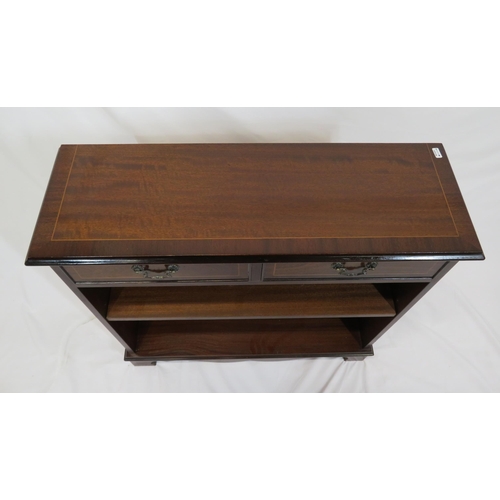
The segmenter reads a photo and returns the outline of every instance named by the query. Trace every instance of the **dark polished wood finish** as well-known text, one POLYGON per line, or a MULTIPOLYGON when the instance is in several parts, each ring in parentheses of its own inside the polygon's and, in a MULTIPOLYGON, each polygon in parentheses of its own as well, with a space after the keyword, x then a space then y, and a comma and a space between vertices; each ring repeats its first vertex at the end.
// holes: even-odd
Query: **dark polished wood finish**
MULTIPOLYGON (((296 263, 280 262, 271 264, 264 264, 263 279, 268 280, 298 279, 302 280, 306 279, 317 280, 346 280, 350 277, 338 273, 332 266, 332 262, 304 262, 296 263)), ((379 277, 386 278, 391 278, 395 277, 404 278, 432 278, 439 270, 444 263, 437 261, 402 261, 400 262, 378 262, 376 268, 357 278, 370 279, 379 277)), ((367 262, 350 262, 346 264, 346 269, 353 274, 359 273, 367 262)))
POLYGON ((372 344, 405 313, 460 260, 481 260, 484 256, 442 144, 146 144, 140 145, 65 145, 60 147, 26 258, 26 265, 49 265, 126 349, 125 360, 142 367, 173 359, 291 358, 305 356, 336 356, 358 361, 374 354, 372 344))
POLYGON ((429 284, 415 283, 398 283, 392 285, 394 301, 397 314, 392 318, 375 318, 368 320, 361 320, 359 325, 362 345, 366 346, 371 345, 397 321, 440 280, 458 263, 456 262, 450 262, 443 266, 440 271, 429 284))
POLYGON ((90 288, 81 289, 76 286, 62 268, 54 266, 52 268, 55 272, 95 316, 113 335, 126 349, 134 350, 136 342, 136 325, 129 322, 111 322, 106 319, 110 294, 110 288, 90 288))
POLYGON ((146 322, 140 329, 137 340, 136 355, 145 358, 151 357, 156 358, 185 359, 219 358, 286 357, 307 356, 346 355, 358 352, 361 347, 344 323, 338 319, 254 319, 242 322, 231 320, 146 322))
POLYGON ((205 262, 230 256, 251 256, 257 261, 264 261, 271 256, 287 256, 296 261, 305 260, 305 256, 357 256, 411 257, 482 258, 482 252, 443 147, 438 144, 162 144, 158 145, 68 145, 60 148, 27 257, 27 264, 70 264, 82 262, 138 262, 149 258, 205 262), (443 158, 434 158, 432 147, 440 148, 443 158))
POLYGON ((343 284, 341 285, 311 285, 262 287, 257 285, 253 286, 237 287, 228 286, 212 288, 205 287, 161 288, 113 288, 111 294, 107 315, 107 320, 149 320, 172 319, 232 319, 308 317, 306 318, 374 316, 395 316, 393 299, 386 292, 385 297, 372 284, 343 284))
MULTIPOLYGON (((202 281, 249 281, 250 275, 249 264, 239 264, 232 263, 228 264, 183 264, 178 266, 178 270, 169 278, 165 280, 169 282, 202 281)), ((109 265, 89 266, 76 265, 63 267, 76 283, 83 282, 142 282, 149 283, 156 279, 144 277, 141 272, 135 272, 132 265, 109 265)), ((147 266, 153 276, 157 275, 161 276, 166 269, 166 265, 159 264, 147 266)))

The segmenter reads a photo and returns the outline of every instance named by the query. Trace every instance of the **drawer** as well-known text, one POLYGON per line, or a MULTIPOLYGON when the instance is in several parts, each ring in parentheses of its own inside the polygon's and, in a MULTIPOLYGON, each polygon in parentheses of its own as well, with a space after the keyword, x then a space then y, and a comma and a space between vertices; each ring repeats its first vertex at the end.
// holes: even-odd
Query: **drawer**
POLYGON ((442 261, 388 261, 378 262, 374 261, 358 262, 315 262, 293 263, 270 263, 263 266, 263 281, 278 280, 331 280, 354 279, 387 278, 432 278, 441 268, 446 263, 442 261))
POLYGON ((176 264, 170 265, 158 264, 142 265, 87 265, 65 266, 64 268, 76 283, 88 282, 172 282, 193 281, 197 282, 210 281, 249 281, 249 264, 176 264))

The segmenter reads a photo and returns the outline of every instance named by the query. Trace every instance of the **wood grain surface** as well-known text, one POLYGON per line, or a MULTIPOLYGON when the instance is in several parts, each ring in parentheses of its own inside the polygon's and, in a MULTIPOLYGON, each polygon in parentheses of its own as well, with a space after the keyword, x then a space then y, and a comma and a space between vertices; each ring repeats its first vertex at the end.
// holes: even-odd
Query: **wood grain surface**
MULTIPOLYGON (((133 266, 129 265, 85 265, 65 266, 64 268, 69 275, 77 282, 93 281, 94 282, 106 281, 135 282, 139 281, 144 282, 152 282, 163 281, 167 282, 200 280, 201 281, 219 280, 230 281, 236 280, 249 281, 249 264, 182 264, 178 266, 178 270, 170 276, 158 281, 153 278, 145 278, 143 273, 138 273, 133 270, 133 266)), ((156 265, 152 264, 147 268, 152 271, 150 275, 163 274, 166 266, 160 264, 156 265)))
POLYGON ((112 288, 107 315, 107 320, 132 320, 246 318, 326 317, 395 316, 393 301, 389 294, 383 296, 375 286, 370 284, 355 285, 351 284, 331 285, 313 285, 279 286, 267 287, 250 285, 246 286, 159 288, 112 288))
POLYGON ((193 262, 208 262, 218 258, 254 256, 256 261, 264 261, 270 256, 277 257, 382 255, 387 257, 421 255, 455 258, 482 258, 482 252, 443 146, 439 144, 150 144, 146 145, 86 145, 62 146, 58 154, 27 257, 27 264, 91 262, 134 262, 140 259, 157 257, 167 262, 177 257, 193 262), (439 147, 443 158, 434 158, 430 147, 439 147))
POLYGON ((425 145, 377 145, 356 147, 315 145, 300 147, 293 145, 270 148, 266 145, 220 146, 208 145, 204 147, 139 145, 132 148, 124 146, 79 146, 72 164, 51 241, 238 239, 306 238, 454 237, 458 234, 429 151, 425 145))
MULTIPOLYGON (((343 275, 331 267, 333 262, 304 262, 302 263, 282 263, 264 264, 263 277, 264 280, 273 280, 288 279, 292 278, 301 279, 307 278, 312 279, 336 279, 340 280, 357 278, 343 275)), ((360 275, 359 279, 367 279, 379 277, 389 278, 396 277, 412 278, 410 277, 432 278, 445 263, 438 261, 403 261, 401 262, 378 262, 375 269, 368 271, 366 275, 360 275)), ((365 262, 345 262, 347 272, 357 274, 369 260, 365 262)))
POLYGON ((167 359, 234 358, 267 357, 321 356, 360 351, 361 347, 349 330, 341 320, 329 319, 310 319, 276 320, 263 319, 241 321, 233 320, 145 322, 138 335, 135 354, 139 356, 163 357, 167 359))

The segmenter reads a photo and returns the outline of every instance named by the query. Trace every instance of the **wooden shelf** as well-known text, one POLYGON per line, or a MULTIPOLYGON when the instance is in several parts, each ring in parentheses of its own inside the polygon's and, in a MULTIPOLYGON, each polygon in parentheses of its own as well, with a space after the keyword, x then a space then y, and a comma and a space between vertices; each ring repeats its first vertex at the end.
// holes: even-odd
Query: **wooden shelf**
POLYGON ((253 320, 175 321, 161 321, 141 322, 138 333, 134 359, 151 357, 156 360, 183 359, 250 358, 266 357, 271 358, 309 356, 343 356, 363 352, 363 356, 371 354, 362 349, 351 326, 348 328, 341 319, 255 319, 253 320))
POLYGON ((342 356, 348 360, 360 360, 373 353, 371 345, 400 318, 460 260, 485 259, 442 143, 376 144, 307 143, 301 144, 184 144, 62 145, 57 156, 25 263, 29 265, 49 265, 126 349, 126 359, 138 366, 154 364, 157 360, 182 359, 342 356))
POLYGON ((168 287, 156 288, 112 288, 107 314, 107 320, 137 320, 216 319, 297 318, 356 317, 366 316, 375 317, 394 317, 395 313, 393 300, 384 287, 370 284, 342 284, 334 285, 258 286, 192 287, 172 288, 168 287))

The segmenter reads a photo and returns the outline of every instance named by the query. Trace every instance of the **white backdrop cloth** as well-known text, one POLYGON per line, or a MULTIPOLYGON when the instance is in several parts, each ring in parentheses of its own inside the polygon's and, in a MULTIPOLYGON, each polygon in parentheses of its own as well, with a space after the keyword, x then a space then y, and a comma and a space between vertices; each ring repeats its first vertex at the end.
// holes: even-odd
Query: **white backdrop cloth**
POLYGON ((500 109, 373 108, 229 108, 41 109, 0 109, 0 258, 0 392, 454 392, 496 392, 500 390, 500 329, 497 315, 500 309, 500 267, 495 263, 500 253, 500 109), (423 299, 374 345, 375 355, 362 362, 344 362, 342 358, 325 358, 270 361, 189 361, 159 362, 156 367, 135 367, 123 361, 123 348, 49 268, 24 266, 25 257, 58 148, 62 144, 125 143, 187 143, 193 142, 443 142, 486 256, 486 262, 460 262, 423 299))

